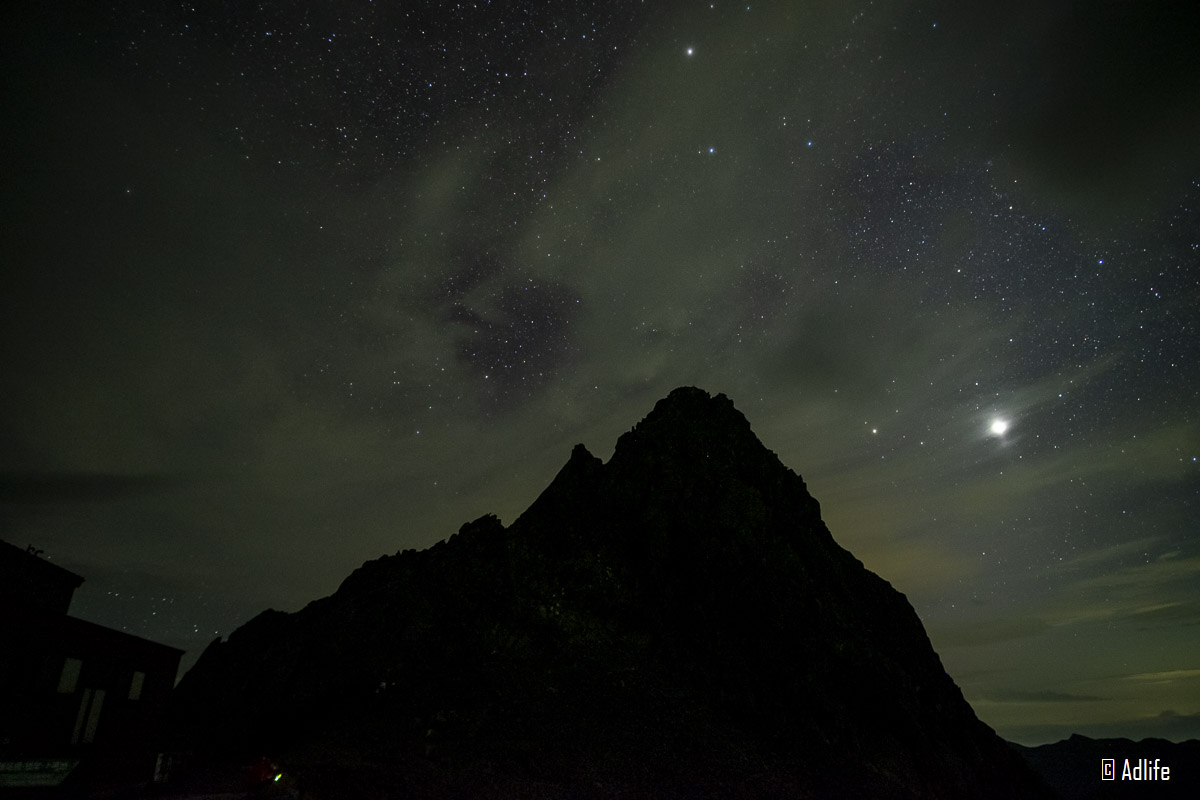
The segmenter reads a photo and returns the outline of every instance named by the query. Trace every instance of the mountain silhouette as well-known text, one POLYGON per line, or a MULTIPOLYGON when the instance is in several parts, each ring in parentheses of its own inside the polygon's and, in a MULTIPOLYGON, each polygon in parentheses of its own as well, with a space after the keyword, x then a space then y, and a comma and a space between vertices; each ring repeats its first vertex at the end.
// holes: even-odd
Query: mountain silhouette
POLYGON ((942 665, 907 598, 835 543, 802 479, 760 443, 728 397, 680 387, 620 439, 606 464, 578 444, 552 483, 507 529, 494 515, 476 519, 436 546, 367 561, 331 595, 291 614, 268 610, 208 649, 176 688, 173 724, 190 745, 284 754, 317 796, 666 797, 1039 797, 1045 789, 1018 755, 978 719, 942 665))

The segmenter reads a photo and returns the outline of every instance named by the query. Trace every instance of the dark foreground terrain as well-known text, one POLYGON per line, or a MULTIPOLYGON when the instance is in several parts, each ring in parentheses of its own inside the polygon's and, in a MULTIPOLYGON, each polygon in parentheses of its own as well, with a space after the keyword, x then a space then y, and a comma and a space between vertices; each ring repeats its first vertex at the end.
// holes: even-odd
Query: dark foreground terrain
MULTIPOLYGON (((323 755, 312 751, 313 761, 276 765, 280 778, 254 790, 248 778, 255 762, 198 753, 176 767, 169 783, 161 786, 134 788, 123 791, 65 791, 15 795, 19 797, 106 797, 115 800, 239 800, 246 798, 287 798, 398 797, 414 796, 414 785, 428 796, 573 797, 600 795, 605 786, 567 787, 557 782, 511 780, 511 771, 500 770, 469 780, 448 778, 436 760, 409 757, 390 761, 336 749, 323 755)), ((1094 739, 1076 735, 1066 740, 1036 747, 1009 744, 1050 787, 1051 796, 1063 800, 1103 800, 1107 798, 1192 798, 1200 796, 1200 740, 1177 743, 1162 740, 1094 739), (1112 781, 1102 779, 1101 761, 1113 759, 1112 781), (1161 768, 1171 769, 1168 777, 1161 768), (1152 769, 1157 758, 1159 770, 1152 769)), ((729 797, 779 796, 814 796, 810 790, 781 782, 773 785, 765 774, 744 786, 725 785, 729 797)), ((662 786, 652 796, 704 796, 686 784, 676 790, 662 786)), ((651 796, 612 788, 617 796, 651 796)), ((906 796, 882 789, 879 797, 906 796)))

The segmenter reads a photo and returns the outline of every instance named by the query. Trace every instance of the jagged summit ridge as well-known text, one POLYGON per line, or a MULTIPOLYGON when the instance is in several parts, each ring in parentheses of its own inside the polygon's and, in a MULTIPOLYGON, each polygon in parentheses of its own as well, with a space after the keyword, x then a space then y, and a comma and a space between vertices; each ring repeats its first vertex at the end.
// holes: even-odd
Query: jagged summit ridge
POLYGON ((704 390, 693 387, 682 387, 672 391, 668 396, 658 401, 651 412, 631 430, 618 438, 615 453, 624 453, 650 441, 653 447, 695 456, 717 457, 724 451, 738 451, 740 447, 761 446, 752 431, 749 423, 724 394, 710 395, 704 390))
POLYGON ((624 462, 667 459, 698 465, 703 461, 708 469, 722 473, 757 468, 759 478, 773 471, 791 472, 755 436, 748 421, 724 394, 711 395, 696 387, 683 387, 673 391, 657 403, 652 411, 631 430, 618 438, 611 463, 621 466, 624 462))
POLYGON ((195 736, 230 737, 294 748, 335 736, 385 741, 389 756, 461 789, 462 775, 483 770, 506 786, 533 778, 565 789, 601 785, 613 791, 719 793, 733 787, 760 794, 885 793, 898 797, 1033 796, 1028 776, 1002 742, 976 718, 933 651, 916 615, 903 596, 834 542, 802 480, 761 443, 729 399, 689 387, 675 390, 619 441, 607 464, 579 445, 543 494, 508 528, 490 515, 464 525, 457 535, 423 552, 408 551, 364 564, 332 595, 294 614, 265 614, 210 649, 180 684, 178 711, 195 736), (540 754, 534 765, 524 753, 531 747, 540 754))

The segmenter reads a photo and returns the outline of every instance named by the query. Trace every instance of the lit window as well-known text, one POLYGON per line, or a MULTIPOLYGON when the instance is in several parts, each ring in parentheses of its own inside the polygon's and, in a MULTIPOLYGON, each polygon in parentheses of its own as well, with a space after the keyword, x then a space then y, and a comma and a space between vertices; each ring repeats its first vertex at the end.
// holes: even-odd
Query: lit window
POLYGON ((82 665, 81 659, 67 657, 64 662, 61 673, 57 691, 60 693, 70 694, 75 692, 77 686, 82 665))

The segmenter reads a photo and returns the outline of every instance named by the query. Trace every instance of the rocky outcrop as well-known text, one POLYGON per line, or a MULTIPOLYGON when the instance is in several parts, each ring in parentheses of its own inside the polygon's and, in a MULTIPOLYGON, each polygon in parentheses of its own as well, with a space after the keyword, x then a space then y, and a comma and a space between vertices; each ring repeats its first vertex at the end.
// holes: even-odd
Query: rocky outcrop
POLYGON ((463 526, 457 535, 422 552, 407 551, 366 563, 346 579, 337 592, 293 614, 266 612, 207 650, 177 688, 179 730, 195 743, 223 742, 293 754, 314 784, 333 783, 357 793, 583 796, 735 796, 1034 797, 1041 786, 1013 751, 976 717, 943 667, 907 599, 834 542, 801 478, 761 444, 728 398, 685 387, 673 392, 619 442, 608 464, 578 445, 549 487, 511 527, 489 515, 463 526))

